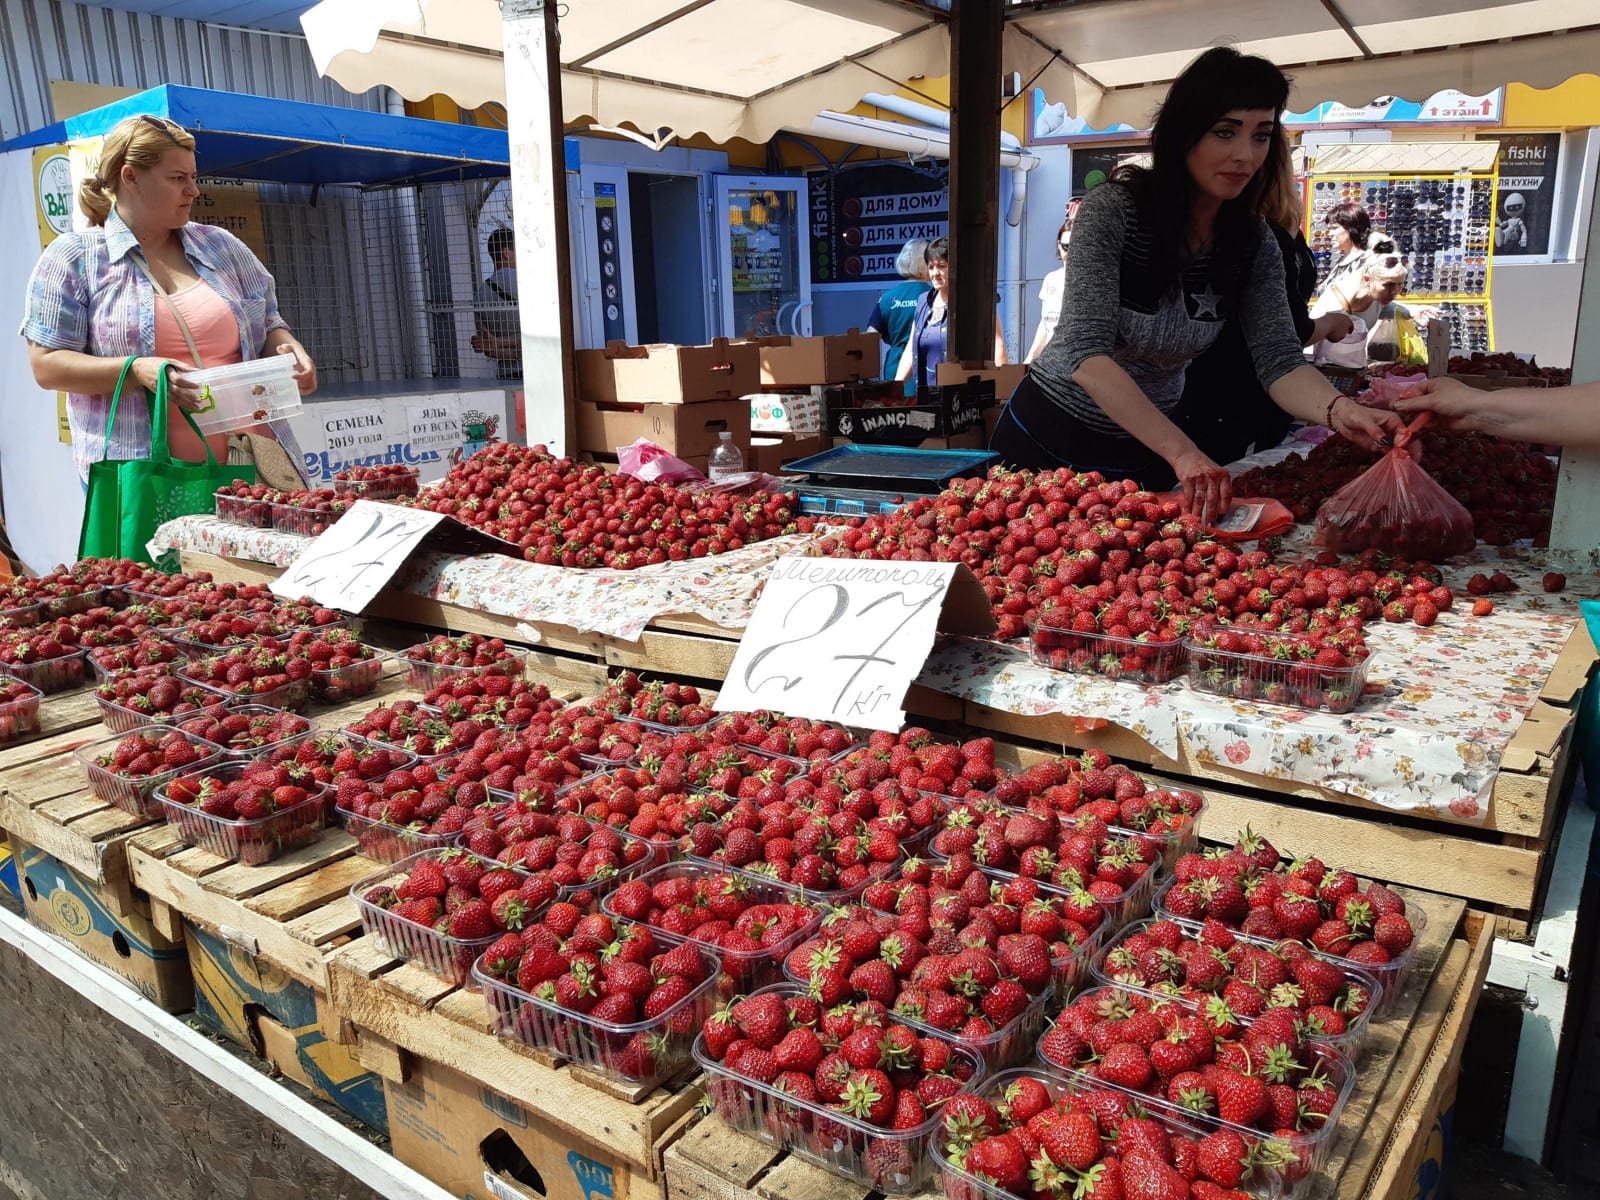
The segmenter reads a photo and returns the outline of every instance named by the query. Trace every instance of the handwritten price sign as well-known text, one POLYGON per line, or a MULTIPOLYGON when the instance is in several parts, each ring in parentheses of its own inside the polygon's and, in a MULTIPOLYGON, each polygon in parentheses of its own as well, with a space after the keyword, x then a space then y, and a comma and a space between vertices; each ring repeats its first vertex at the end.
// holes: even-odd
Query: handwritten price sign
POLYGON ((321 605, 360 613, 397 572, 427 535, 448 518, 442 514, 359 499, 337 523, 314 539, 271 586, 273 593, 288 597, 310 596, 321 605))
POLYGON ((993 628, 990 610, 975 577, 959 564, 870 562, 791 557, 780 560, 771 573, 715 705, 719 711, 773 710, 860 727, 897 731, 904 725, 903 697, 921 670, 940 628, 980 634, 993 628))

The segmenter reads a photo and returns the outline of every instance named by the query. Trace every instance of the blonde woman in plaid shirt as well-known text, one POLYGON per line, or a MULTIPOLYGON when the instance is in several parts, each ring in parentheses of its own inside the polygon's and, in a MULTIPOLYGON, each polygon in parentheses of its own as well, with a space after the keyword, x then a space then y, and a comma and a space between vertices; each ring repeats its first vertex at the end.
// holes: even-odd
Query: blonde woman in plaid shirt
MULTIPOLYGON (((250 249, 227 231, 189 221, 197 191, 194 137, 173 122, 143 114, 121 122, 106 136, 98 173, 80 186, 78 200, 91 228, 60 236, 43 251, 30 279, 22 335, 28 340, 29 360, 37 383, 46 390, 67 392, 74 461, 82 481, 94 461, 148 458, 151 434, 148 404, 121 404, 107 445, 106 422, 120 370, 129 355, 138 356, 129 375, 140 388, 153 393, 162 371, 169 371, 171 404, 192 411, 202 406, 200 389, 183 374, 196 366, 191 340, 206 368, 280 353, 294 356, 296 381, 303 395, 316 390, 316 367, 278 311, 274 281, 250 249)), ((176 458, 204 462, 205 449, 175 412, 170 446, 176 458)), ((269 426, 298 472, 303 458, 286 421, 269 426)), ((221 435, 212 447, 220 462, 228 458, 227 436, 221 435)))

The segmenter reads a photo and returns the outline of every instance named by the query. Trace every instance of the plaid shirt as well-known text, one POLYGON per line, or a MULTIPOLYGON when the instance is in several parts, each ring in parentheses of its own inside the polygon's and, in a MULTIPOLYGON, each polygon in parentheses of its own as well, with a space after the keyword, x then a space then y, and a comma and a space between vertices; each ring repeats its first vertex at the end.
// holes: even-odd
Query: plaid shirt
MULTIPOLYGON (((138 240, 114 209, 104 227, 60 235, 44 250, 30 277, 22 337, 44 348, 73 350, 105 358, 155 354, 155 294, 150 282, 129 257, 138 240)), ((223 298, 238 322, 243 360, 260 357, 268 332, 288 326, 278 311, 274 280, 247 246, 227 231, 190 221, 179 229, 186 256, 199 274, 223 298)), ((125 403, 120 403, 108 446, 105 431, 113 394, 69 394, 67 405, 75 466, 84 480, 94 461, 148 458, 151 439, 149 411, 137 388, 125 388, 125 403)), ((300 452, 291 440, 287 448, 295 459, 300 452)))

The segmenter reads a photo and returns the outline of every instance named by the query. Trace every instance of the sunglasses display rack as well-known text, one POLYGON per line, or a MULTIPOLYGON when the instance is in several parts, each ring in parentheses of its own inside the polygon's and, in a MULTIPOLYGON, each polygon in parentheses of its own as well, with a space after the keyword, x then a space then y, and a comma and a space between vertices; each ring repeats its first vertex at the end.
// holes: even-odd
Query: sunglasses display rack
POLYGON ((1403 298, 1415 300, 1485 299, 1490 289, 1495 180, 1493 174, 1314 176, 1307 182, 1308 241, 1318 264, 1319 278, 1325 279, 1337 259, 1329 229, 1329 212, 1350 201, 1362 205, 1370 216, 1372 229, 1392 235, 1409 274, 1403 298))
POLYGON ((1449 323, 1451 331, 1451 347, 1454 354, 1486 353, 1494 350, 1493 326, 1490 302, 1486 300, 1474 301, 1442 301, 1434 305, 1449 323))

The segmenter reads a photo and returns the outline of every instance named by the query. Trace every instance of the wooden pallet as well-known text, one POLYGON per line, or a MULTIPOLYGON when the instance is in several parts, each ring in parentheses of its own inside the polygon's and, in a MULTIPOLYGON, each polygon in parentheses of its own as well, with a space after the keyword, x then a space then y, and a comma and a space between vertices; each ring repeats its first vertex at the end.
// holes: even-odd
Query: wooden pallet
MULTIPOLYGON (((1356 1084, 1341 1116, 1328 1161, 1308 1195, 1314 1200, 1397 1200, 1413 1178, 1399 1179, 1406 1160, 1410 1102, 1428 1077, 1421 1072, 1425 1061, 1458 1054, 1487 965, 1495 918, 1470 914, 1459 899, 1410 892, 1407 898, 1428 913, 1429 925, 1419 944, 1411 975, 1397 1003, 1371 1025, 1356 1084)), ((882 1196, 867 1186, 843 1179, 760 1139, 735 1131, 714 1116, 707 1116, 687 1130, 665 1156, 669 1200, 862 1200, 882 1196)), ((925 1195, 943 1196, 939 1180, 935 1177, 925 1195)))
POLYGON ((642 1087, 623 1084, 578 1066, 563 1064, 557 1056, 497 1037, 491 1028, 488 1003, 480 993, 458 988, 417 966, 397 959, 374 938, 362 938, 329 956, 329 995, 334 1015, 357 1032, 360 1058, 368 1068, 400 1084, 407 1080, 409 1055, 442 1065, 534 1110, 585 1141, 597 1143, 654 1178, 659 1177, 661 1153, 699 1100, 700 1090, 690 1072, 662 1086, 642 1087))

